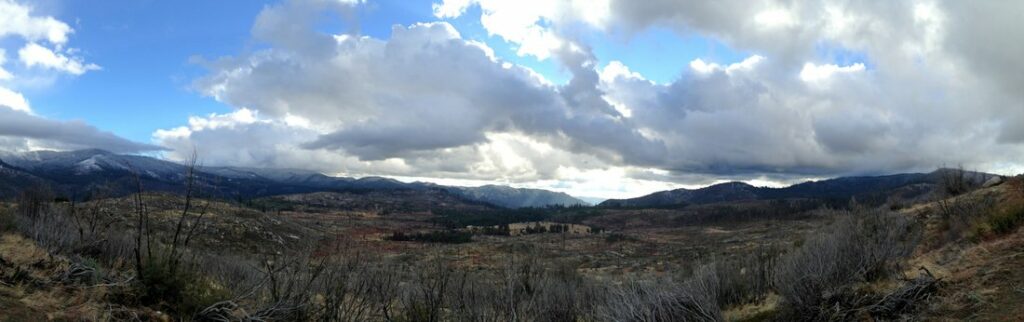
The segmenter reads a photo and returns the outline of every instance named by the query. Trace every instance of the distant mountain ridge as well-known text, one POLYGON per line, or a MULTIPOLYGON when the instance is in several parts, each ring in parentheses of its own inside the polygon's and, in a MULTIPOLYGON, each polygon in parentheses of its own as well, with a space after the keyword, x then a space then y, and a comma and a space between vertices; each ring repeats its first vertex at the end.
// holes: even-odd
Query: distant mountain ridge
POLYGON ((564 193, 539 189, 513 188, 505 186, 489 185, 477 187, 448 187, 457 193, 470 199, 484 202, 508 208, 516 208, 533 207, 536 205, 561 205, 565 206, 582 205, 589 205, 586 202, 564 193))
MULTIPOLYGON (((186 168, 181 164, 140 155, 123 155, 95 149, 62 152, 48 151, 0 154, 0 198, 11 198, 26 186, 33 184, 47 184, 62 194, 83 196, 102 185, 110 194, 119 195, 128 194, 135 190, 134 177, 137 173, 146 191, 164 191, 175 192, 180 189, 186 168)), ((470 201, 487 203, 502 207, 513 208, 587 204, 566 194, 537 189, 524 189, 499 186, 465 187, 446 186, 422 182, 407 183, 383 177, 367 177, 359 178, 333 177, 309 170, 233 167, 202 167, 198 176, 199 184, 206 192, 224 197, 245 198, 327 191, 376 190, 423 190, 430 189, 443 190, 470 201)))
MULTIPOLYGON (((941 169, 930 173, 916 173, 873 176, 843 177, 818 181, 805 182, 782 188, 757 187, 741 182, 726 182, 698 189, 679 189, 657 192, 636 198, 622 199, 610 199, 600 203, 598 207, 617 208, 680 207, 691 205, 756 200, 802 198, 844 200, 861 197, 875 197, 899 190, 912 188, 919 193, 926 191, 939 182, 944 174, 952 169, 941 169)), ((967 178, 976 184, 980 184, 995 176, 991 174, 975 172, 967 172, 967 178)))

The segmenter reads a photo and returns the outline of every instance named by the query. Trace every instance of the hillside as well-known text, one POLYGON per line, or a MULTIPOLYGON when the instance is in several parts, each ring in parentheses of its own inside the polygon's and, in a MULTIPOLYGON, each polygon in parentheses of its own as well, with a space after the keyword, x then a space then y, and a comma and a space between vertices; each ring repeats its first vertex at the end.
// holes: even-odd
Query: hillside
MULTIPOLYGON (((680 189, 657 192, 636 198, 624 199, 613 199, 600 203, 598 207, 627 208, 673 207, 724 202, 781 199, 816 199, 846 202, 852 198, 862 202, 880 204, 893 197, 910 200, 923 198, 934 189, 944 175, 953 169, 941 169, 931 173, 918 173, 877 176, 843 177, 818 181, 805 182, 782 188, 757 187, 741 182, 731 182, 718 184, 698 189, 680 189)), ((966 178, 972 185, 980 185, 995 175, 973 172, 966 172, 966 178)))
MULTIPOLYGON (((0 199, 12 199, 22 189, 34 185, 47 185, 58 195, 81 197, 100 189, 113 196, 122 196, 136 191, 135 174, 139 176, 146 191, 180 192, 186 168, 180 164, 145 156, 116 154, 101 150, 92 149, 65 152, 45 151, 0 154, 0 199)), ((377 190, 381 191, 400 190, 426 191, 439 189, 448 191, 471 202, 482 202, 509 208, 586 204, 563 193, 534 189, 525 189, 497 186, 469 187, 452 187, 420 182, 406 183, 392 179, 379 177, 348 178, 328 176, 317 172, 294 169, 271 169, 232 167, 201 167, 197 179, 203 193, 213 197, 237 199, 250 199, 270 196, 317 192, 377 190)))
MULTIPOLYGON (((0 320, 66 319, 77 316, 95 320, 127 319, 270 320, 388 321, 392 313, 412 321, 424 313, 438 321, 465 321, 478 314, 501 320, 546 320, 555 312, 573 317, 564 321, 635 321, 633 314, 657 314, 657 320, 762 321, 821 320, 1019 320, 1022 276, 1017 268, 1024 257, 1024 180, 1014 178, 953 196, 873 207, 853 202, 829 209, 810 199, 772 199, 723 202, 711 196, 742 196, 750 191, 747 185, 721 185, 690 197, 711 202, 680 208, 607 208, 585 207, 509 209, 468 201, 445 189, 318 192, 270 196, 247 201, 195 199, 190 212, 182 210, 186 202, 179 194, 155 193, 82 202, 0 203, 0 316, 0 320), (191 239, 180 275, 168 280, 151 269, 138 270, 131 254, 151 242, 156 256, 165 256, 180 217, 191 239), (508 312, 505 295, 512 290, 515 311, 508 312), (134 241, 140 221, 146 227, 143 241, 134 241), (136 201, 144 202, 143 220, 139 220, 136 201), (664 301, 679 301, 684 308, 669 307, 664 301)), ((855 191, 843 184, 861 180, 835 180, 827 191, 855 191)), ((920 184, 906 181, 892 193, 920 184)), ((166 265, 166 260, 150 260, 143 265, 166 265)))

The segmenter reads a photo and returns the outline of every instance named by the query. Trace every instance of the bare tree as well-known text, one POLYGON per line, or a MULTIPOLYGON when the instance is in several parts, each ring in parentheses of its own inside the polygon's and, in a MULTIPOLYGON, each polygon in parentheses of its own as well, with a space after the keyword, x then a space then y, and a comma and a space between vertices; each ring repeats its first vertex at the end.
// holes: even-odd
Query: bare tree
POLYGON ((957 196, 968 192, 977 185, 978 178, 974 177, 973 172, 965 171, 962 165, 959 165, 955 168, 946 168, 940 169, 939 190, 941 197, 948 197, 957 196))
POLYGON ((146 251, 147 261, 151 262, 152 258, 152 243, 148 233, 149 229, 148 225, 149 221, 147 208, 143 198, 144 191, 141 179, 137 171, 132 171, 134 182, 135 180, 136 190, 133 199, 133 206, 136 217, 135 238, 135 246, 133 251, 135 262, 136 275, 141 281, 144 276, 145 266, 144 268, 143 254, 144 248, 146 251), (145 234, 147 239, 142 239, 145 234))
POLYGON ((185 164, 186 166, 184 178, 185 189, 184 194, 184 203, 181 214, 178 218, 167 258, 170 271, 172 275, 175 273, 180 263, 181 253, 179 246, 183 248, 187 246, 206 213, 210 202, 206 202, 194 219, 190 219, 193 206, 193 201, 199 193, 198 174, 198 154, 195 148, 185 164), (186 223, 190 223, 190 229, 183 234, 183 229, 186 223))

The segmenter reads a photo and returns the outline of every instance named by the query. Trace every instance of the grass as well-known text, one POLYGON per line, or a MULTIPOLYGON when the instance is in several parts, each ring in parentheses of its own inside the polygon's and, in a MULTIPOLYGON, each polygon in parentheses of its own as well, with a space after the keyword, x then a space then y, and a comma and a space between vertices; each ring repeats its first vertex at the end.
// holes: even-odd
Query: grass
MULTIPOLYGON (((453 210, 445 212, 356 216, 328 212, 265 214, 218 204, 189 251, 219 259, 194 263, 173 272, 158 260, 146 264, 140 278, 108 300, 132 307, 159 310, 186 319, 215 302, 246 293, 248 297, 236 303, 247 312, 269 312, 265 319, 303 320, 343 316, 357 310, 368 321, 387 313, 391 319, 424 320, 468 320, 489 315, 494 320, 542 320, 641 320, 645 317, 664 320, 721 319, 722 309, 741 311, 743 320, 755 321, 787 318, 788 306, 806 303, 814 310, 838 303, 851 310, 859 305, 831 295, 856 290, 857 283, 887 278, 893 264, 903 259, 902 244, 913 242, 906 225, 889 214, 845 213, 823 232, 803 234, 821 227, 826 217, 787 221, 724 222, 715 228, 662 225, 679 215, 679 211, 553 209, 489 210, 453 210), (444 227, 529 222, 536 217, 560 223, 579 221, 592 228, 606 225, 615 232, 602 235, 544 234, 502 237, 478 236, 444 227), (307 253, 331 254, 337 261, 353 253, 352 265, 319 264, 320 256, 303 261, 272 253, 292 249, 300 259, 307 253), (792 292, 779 292, 780 287, 813 291, 805 302, 792 292), (424 273, 433 257, 444 264, 424 273), (501 251, 521 246, 534 250, 526 252, 501 251), (393 233, 383 242, 377 236, 395 231, 423 233, 393 233), (808 285, 807 275, 826 285, 808 285), (790 246, 795 238, 803 240, 793 251, 790 246), (381 259, 357 257, 363 251, 381 259), (636 283, 614 283, 636 278, 636 283), (250 251, 241 246, 262 246, 250 251), (827 266, 838 261, 848 265, 827 266), (286 238, 292 233, 303 238, 286 238), (776 265, 781 257, 785 266, 776 265)), ((154 232, 168 232, 177 202, 154 199, 150 201, 154 232)), ((115 225, 105 236, 131 235, 131 226, 115 225)), ((78 262, 99 271, 111 261, 86 261, 78 262)), ((68 256, 81 255, 81 248, 64 248, 68 256)), ((100 247, 99 251, 130 259, 130 253, 114 253, 100 247)), ((62 229, 53 234, 32 236, 62 236, 62 229)), ((167 236, 155 235, 157 245, 167 236)), ((115 214, 131 213, 114 209, 115 214)))
POLYGON ((176 271, 171 271, 170 266, 158 261, 145 266, 143 277, 136 290, 141 304, 163 306, 169 311, 181 316, 190 316, 213 304, 230 298, 230 294, 225 290, 217 287, 197 271, 190 268, 182 268, 176 271))
POLYGON ((975 241, 987 239, 1008 234, 1014 231, 1024 223, 1024 201, 1019 200, 999 208, 980 218, 973 225, 969 233, 969 237, 975 241))

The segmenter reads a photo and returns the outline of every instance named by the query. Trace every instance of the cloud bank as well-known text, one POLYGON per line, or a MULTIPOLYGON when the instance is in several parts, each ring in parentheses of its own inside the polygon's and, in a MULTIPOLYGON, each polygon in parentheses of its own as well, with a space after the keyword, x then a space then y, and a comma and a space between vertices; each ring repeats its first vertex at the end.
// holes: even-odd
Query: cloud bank
POLYGON ((1016 62, 1024 51, 1019 42, 1001 40, 1021 38, 1022 28, 1009 28, 1024 5, 1003 3, 969 6, 953 2, 920 1, 889 3, 734 1, 704 2, 656 1, 547 1, 530 6, 509 0, 438 1, 432 9, 439 21, 394 27, 389 40, 348 34, 334 35, 317 31, 311 12, 346 9, 355 4, 291 1, 265 8, 253 25, 253 39, 266 45, 265 49, 204 62, 210 72, 194 83, 200 92, 236 108, 234 114, 197 117, 181 128, 158 131, 153 140, 171 148, 168 158, 180 158, 186 147, 197 145, 215 163, 312 168, 332 173, 458 178, 556 186, 571 190, 605 184, 593 193, 612 197, 630 189, 636 193, 675 184, 705 184, 720 180, 788 181, 802 178, 928 170, 938 166, 956 164, 987 171, 1019 171, 1024 119, 1024 67, 1016 62), (615 30, 635 33, 655 27, 700 34, 752 55, 736 63, 695 60, 671 83, 654 83, 621 62, 599 63, 586 42, 572 35, 581 28, 602 34, 615 30), (482 27, 517 48, 518 54, 555 60, 573 76, 567 84, 553 84, 531 69, 505 61, 484 44, 464 37, 443 19, 459 18, 472 6, 480 7, 482 27))

